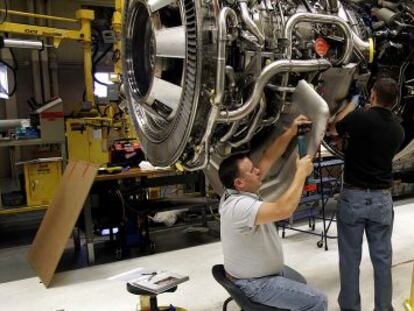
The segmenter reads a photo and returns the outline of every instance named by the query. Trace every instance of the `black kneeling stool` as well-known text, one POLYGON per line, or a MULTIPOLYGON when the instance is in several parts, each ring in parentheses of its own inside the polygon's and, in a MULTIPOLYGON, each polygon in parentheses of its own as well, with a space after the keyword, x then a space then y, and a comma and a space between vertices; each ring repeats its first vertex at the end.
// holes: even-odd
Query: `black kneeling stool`
MULTIPOLYGON (((160 311, 159 307, 158 306, 157 297, 158 296, 153 293, 147 291, 133 286, 131 284, 127 283, 127 289, 130 293, 141 296, 145 296, 149 297, 150 303, 150 311, 160 311)), ((174 287, 165 291, 166 292, 175 292, 175 291, 177 288, 177 286, 174 287)))
MULTIPOLYGON (((248 298, 232 281, 227 278, 224 268, 222 264, 213 266, 212 273, 216 281, 222 285, 230 295, 230 297, 224 301, 223 307, 223 311, 227 311, 227 306, 230 301, 234 300, 241 309, 245 311, 288 311, 290 310, 280 309, 276 307, 272 307, 257 303, 250 300, 248 298)), ((288 274, 290 278, 298 282, 306 284, 306 280, 303 276, 293 269, 285 265, 284 271, 288 274)))

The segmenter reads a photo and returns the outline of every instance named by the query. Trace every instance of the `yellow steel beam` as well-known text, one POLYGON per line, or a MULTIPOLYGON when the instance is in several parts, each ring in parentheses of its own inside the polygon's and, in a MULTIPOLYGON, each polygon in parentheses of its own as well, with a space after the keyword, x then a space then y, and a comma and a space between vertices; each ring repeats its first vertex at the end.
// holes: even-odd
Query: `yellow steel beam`
POLYGON ((91 43, 91 30, 90 23, 94 18, 94 12, 90 10, 77 10, 77 16, 81 21, 75 20, 76 22, 80 22, 81 26, 80 30, 63 29, 50 27, 26 24, 10 22, 5 22, 0 25, 0 32, 6 32, 10 33, 34 36, 49 37, 54 38, 54 46, 56 49, 59 45, 62 39, 67 39, 91 43))
POLYGON ((124 0, 115 0, 115 11, 113 15, 112 24, 113 31, 115 32, 115 40, 113 48, 114 52, 117 57, 114 67, 114 71, 118 76, 118 81, 113 81, 120 83, 120 77, 122 73, 121 49, 121 42, 122 20, 122 13, 124 0))
MULTIPOLYGON (((12 10, 7 10, 7 14, 10 15, 22 16, 38 18, 67 22, 77 23, 79 21, 76 19, 68 18, 64 17, 52 16, 48 15, 38 14, 27 12, 18 11, 12 10)), ((4 9, 0 9, 0 12, 5 13, 6 13, 6 10, 4 9)))
POLYGON ((91 34, 91 22, 94 18, 94 11, 88 10, 78 10, 76 13, 76 18, 80 19, 81 27, 80 31, 83 37, 84 63, 85 84, 86 90, 86 100, 91 103, 95 109, 95 102, 94 97, 93 86, 92 59, 91 34))
POLYGON ((61 29, 49 27, 33 25, 23 24, 11 22, 5 22, 0 25, 0 32, 4 32, 25 35, 47 37, 51 37, 57 41, 53 43, 56 49, 59 45, 62 39, 68 39, 82 41, 89 39, 84 37, 83 33, 77 30, 61 29))
MULTIPOLYGON (((92 51, 91 42, 92 38, 91 33, 91 21, 94 20, 94 11, 90 10, 78 10, 76 13, 76 19, 66 19, 66 21, 75 21, 79 23, 81 27, 80 30, 61 29, 57 28, 34 25, 22 24, 21 23, 7 22, 0 24, 0 32, 4 32, 24 35, 46 37, 51 37, 53 40, 53 45, 56 49, 60 44, 63 39, 75 40, 83 42, 84 56, 84 69, 86 93, 86 100, 91 103, 92 107, 95 108, 93 89, 92 62, 92 51)), ((28 13, 23 16, 43 18, 51 17, 56 20, 57 19, 63 21, 60 17, 53 18, 52 16, 28 13)), ((13 11, 14 13, 17 12, 21 15, 25 12, 13 11)))

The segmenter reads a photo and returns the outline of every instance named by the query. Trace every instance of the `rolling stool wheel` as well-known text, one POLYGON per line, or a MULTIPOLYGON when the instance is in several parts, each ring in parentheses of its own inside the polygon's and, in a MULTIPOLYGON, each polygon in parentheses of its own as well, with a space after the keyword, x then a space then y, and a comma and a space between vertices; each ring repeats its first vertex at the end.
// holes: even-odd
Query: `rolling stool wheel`
MULTIPOLYGON (((187 311, 186 309, 178 307, 168 306, 158 306, 157 298, 157 294, 152 293, 143 289, 137 288, 127 282, 127 291, 132 294, 140 296, 140 309, 137 309, 137 311, 174 311, 187 311)), ((169 289, 162 293, 169 292, 175 292, 177 286, 169 289)))

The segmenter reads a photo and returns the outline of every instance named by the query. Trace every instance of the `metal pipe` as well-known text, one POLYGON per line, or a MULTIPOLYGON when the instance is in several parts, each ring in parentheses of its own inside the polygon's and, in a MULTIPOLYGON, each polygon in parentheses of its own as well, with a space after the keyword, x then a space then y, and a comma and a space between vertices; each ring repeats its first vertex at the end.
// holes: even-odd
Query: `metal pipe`
POLYGON ((398 9, 399 3, 397 2, 393 3, 395 2, 386 1, 382 0, 378 0, 378 5, 383 7, 388 8, 392 10, 398 9))
POLYGON ((262 47, 265 41, 265 37, 262 33, 258 27, 254 22, 250 16, 247 3, 247 0, 239 0, 239 4, 243 21, 244 22, 247 29, 257 38, 259 43, 262 47))
POLYGON ((280 1, 278 1, 278 7, 281 19, 282 28, 283 27, 285 27, 286 22, 285 17, 283 13, 283 9, 280 1))
POLYGON ((208 164, 209 160, 209 144, 210 138, 214 129, 216 125, 216 120, 220 110, 218 105, 213 105, 210 114, 209 119, 207 123, 207 127, 201 142, 198 149, 195 153, 190 163, 194 163, 197 162, 200 156, 204 152, 204 159, 202 164, 192 167, 187 166, 189 165, 183 165, 184 168, 189 171, 193 171, 197 170, 202 169, 208 164))
POLYGON ((245 137, 237 142, 233 143, 229 143, 232 147, 236 148, 248 142, 253 136, 254 135, 258 125, 259 121, 261 118, 264 112, 266 105, 266 101, 262 95, 262 97, 259 107, 259 110, 256 115, 245 137))
POLYGON ((38 40, 28 40, 16 39, 12 38, 14 39, 3 39, 3 43, 5 48, 19 48, 30 49, 41 50, 45 47, 44 46, 43 42, 38 40))
POLYGON ((262 71, 257 79, 252 93, 243 106, 235 110, 227 112, 228 111, 221 111, 217 121, 222 123, 233 122, 241 119, 245 117, 254 110, 262 96, 263 90, 269 80, 278 74, 291 71, 296 72, 305 72, 325 70, 331 67, 331 63, 325 59, 317 59, 313 60, 278 60, 266 66, 262 71))
POLYGON ((228 66, 225 67, 225 73, 230 83, 229 84, 230 88, 235 89, 236 87, 236 80, 235 73, 233 67, 228 65, 228 66))
POLYGON ((236 131, 238 127, 239 123, 238 121, 234 122, 233 122, 229 130, 220 140, 221 143, 225 143, 226 142, 233 136, 236 131))
POLYGON ((19 127, 26 127, 30 126, 30 120, 28 119, 8 119, 6 120, 0 120, 0 129, 9 129, 19 127))
POLYGON ((218 39, 217 65, 216 80, 216 92, 215 96, 213 100, 213 105, 221 105, 224 96, 225 80, 226 56, 227 29, 227 19, 229 16, 236 27, 238 23, 237 15, 234 10, 228 7, 224 7, 221 11, 219 16, 218 39))
POLYGON ((371 48, 373 43, 372 43, 369 41, 365 41, 361 39, 358 35, 353 32, 352 33, 352 38, 355 48, 362 52, 369 52, 371 48))
POLYGON ((282 86, 272 84, 268 84, 265 86, 272 90, 282 92, 288 92, 292 93, 294 92, 296 88, 292 87, 282 86))
POLYGON ((302 0, 302 2, 306 8, 309 13, 314 13, 314 11, 308 0, 302 0))
POLYGON ((296 25, 301 22, 323 23, 328 24, 334 24, 340 27, 345 35, 346 39, 346 45, 344 54, 340 60, 338 60, 338 64, 347 63, 350 58, 352 54, 353 40, 352 31, 347 23, 342 19, 337 16, 333 16, 320 14, 304 13, 297 13, 290 17, 287 22, 283 31, 283 37, 288 40, 286 51, 286 58, 291 59, 292 57, 292 41, 293 31, 296 25))

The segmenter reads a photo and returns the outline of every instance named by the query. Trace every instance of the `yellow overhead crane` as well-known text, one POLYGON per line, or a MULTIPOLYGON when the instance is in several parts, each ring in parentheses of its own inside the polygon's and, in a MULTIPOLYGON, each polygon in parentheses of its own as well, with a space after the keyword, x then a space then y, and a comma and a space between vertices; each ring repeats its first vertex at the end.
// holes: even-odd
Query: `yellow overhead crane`
MULTIPOLYGON (((6 21, 0 25, 0 32, 36 37, 46 37, 52 39, 54 48, 58 48, 63 40, 75 40, 83 43, 83 50, 85 85, 86 91, 85 99, 91 105, 91 112, 96 111, 97 107, 94 94, 94 82, 92 66, 92 48, 91 23, 95 17, 94 11, 90 10, 81 9, 76 12, 76 19, 70 18, 54 16, 11 10, 7 10, 7 15, 21 16, 56 21, 79 24, 79 30, 57 28, 35 25, 11 22, 6 21)), ((109 109, 105 109, 106 116, 102 117, 91 117, 71 119, 66 122, 69 154, 69 158, 86 160, 101 164, 108 161, 108 153, 106 147, 109 134, 109 128, 121 128, 120 136, 131 139, 136 137, 129 117, 125 117, 118 122, 114 122, 113 117, 116 111, 116 105, 110 105, 109 109), (79 132, 75 128, 81 124, 88 130, 79 132), (97 134, 97 129, 101 129, 103 133, 97 134)), ((116 54, 114 66, 114 75, 112 75, 112 82, 119 84, 121 83, 122 63, 120 55, 121 47, 122 12, 123 4, 124 0, 114 0, 115 8, 112 21, 112 27, 115 34, 115 40, 113 50, 116 54)), ((9 47, 43 48, 42 42, 38 41, 21 41, 13 38, 11 39, 5 39, 3 45, 9 47)), ((4 14, 6 10, 0 10, 4 14)))
MULTIPOLYGON (((81 9, 76 12, 76 19, 38 14, 12 10, 7 10, 8 15, 22 16, 36 18, 80 24, 80 30, 65 29, 27 24, 11 22, 6 21, 0 25, 0 32, 24 35, 31 36, 52 38, 53 42, 53 47, 58 48, 63 39, 79 41, 83 43, 84 57, 84 70, 86 93, 86 100, 90 103, 92 108, 95 108, 95 103, 93 89, 92 62, 91 27, 91 22, 95 19, 94 11, 90 10, 81 9)), ((0 11, 5 14, 5 9, 0 11)))

